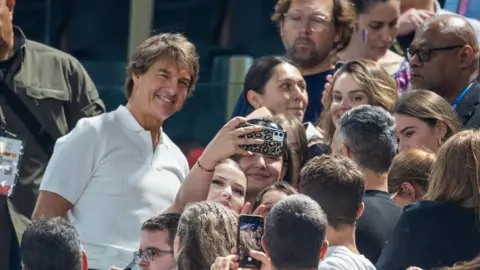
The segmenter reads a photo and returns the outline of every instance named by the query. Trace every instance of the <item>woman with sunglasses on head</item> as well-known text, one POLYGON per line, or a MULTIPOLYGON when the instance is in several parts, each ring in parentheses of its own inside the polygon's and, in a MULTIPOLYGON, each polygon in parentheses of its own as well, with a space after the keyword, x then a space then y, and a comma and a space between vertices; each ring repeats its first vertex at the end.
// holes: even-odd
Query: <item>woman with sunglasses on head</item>
POLYGON ((410 74, 408 61, 401 56, 390 50, 395 40, 398 29, 398 20, 400 16, 400 4, 401 0, 350 0, 354 6, 357 14, 357 24, 349 44, 346 49, 337 55, 340 62, 347 62, 351 60, 362 59, 367 59, 376 62, 384 68, 389 74, 395 78, 399 91, 403 92, 409 87, 410 81, 410 74))

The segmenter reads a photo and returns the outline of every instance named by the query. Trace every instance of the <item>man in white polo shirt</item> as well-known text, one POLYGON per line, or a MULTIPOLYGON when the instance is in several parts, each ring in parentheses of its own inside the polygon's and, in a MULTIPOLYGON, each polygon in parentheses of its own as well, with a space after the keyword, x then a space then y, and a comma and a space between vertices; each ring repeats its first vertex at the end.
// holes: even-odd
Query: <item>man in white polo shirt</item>
POLYGON ((144 221, 158 213, 173 203, 176 194, 188 171, 187 160, 179 149, 162 130, 162 123, 181 108, 189 94, 191 94, 198 78, 199 64, 195 46, 180 34, 158 34, 144 41, 137 49, 127 67, 126 92, 128 102, 126 106, 121 106, 115 111, 95 117, 81 119, 71 133, 57 140, 53 155, 47 168, 40 189, 40 193, 32 218, 62 216, 68 218, 78 231, 80 239, 89 259, 89 267, 93 269, 107 269, 113 265, 122 266, 128 264, 139 244, 139 232, 144 221))

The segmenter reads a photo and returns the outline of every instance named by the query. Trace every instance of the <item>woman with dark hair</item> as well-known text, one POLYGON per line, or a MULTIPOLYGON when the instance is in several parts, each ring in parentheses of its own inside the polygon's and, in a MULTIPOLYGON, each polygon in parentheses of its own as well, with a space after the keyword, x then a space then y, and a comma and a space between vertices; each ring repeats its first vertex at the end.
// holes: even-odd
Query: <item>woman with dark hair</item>
POLYGON ((285 58, 277 56, 265 56, 258 59, 250 68, 244 80, 243 96, 251 108, 243 112, 243 116, 258 108, 265 107, 274 114, 289 113, 293 115, 301 121, 303 121, 308 102, 308 95, 306 89, 306 84, 300 71, 297 66, 285 58))
POLYGON ((432 91, 424 90, 418 90, 414 91, 408 91, 401 96, 393 111, 395 117, 399 151, 407 150, 413 148, 425 148, 432 152, 436 152, 442 143, 461 129, 461 124, 457 114, 452 108, 450 104, 440 96, 432 91))

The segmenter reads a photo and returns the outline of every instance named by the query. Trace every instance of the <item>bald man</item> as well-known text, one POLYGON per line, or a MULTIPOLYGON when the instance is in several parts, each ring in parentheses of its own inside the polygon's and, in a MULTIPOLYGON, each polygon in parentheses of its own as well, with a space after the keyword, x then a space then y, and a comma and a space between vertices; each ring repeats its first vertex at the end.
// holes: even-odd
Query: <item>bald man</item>
POLYGON ((463 17, 456 15, 439 15, 427 19, 422 26, 417 29, 414 39, 409 48, 408 58, 410 62, 412 79, 412 89, 428 89, 445 98, 457 112, 465 128, 480 128, 480 104, 479 59, 479 45, 473 28, 463 17))

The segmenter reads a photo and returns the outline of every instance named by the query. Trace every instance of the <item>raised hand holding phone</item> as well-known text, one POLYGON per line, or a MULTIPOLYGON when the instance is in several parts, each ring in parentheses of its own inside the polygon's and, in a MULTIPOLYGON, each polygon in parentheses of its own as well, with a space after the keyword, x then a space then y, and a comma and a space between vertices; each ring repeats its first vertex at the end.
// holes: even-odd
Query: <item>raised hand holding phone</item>
POLYGON ((254 125, 250 125, 238 128, 238 125, 245 123, 248 119, 241 117, 235 117, 222 127, 210 143, 206 147, 200 159, 202 166, 213 169, 219 162, 236 154, 248 156, 253 154, 252 153, 240 147, 240 145, 260 145, 264 143, 264 140, 256 138, 242 138, 240 137, 252 133, 261 131, 263 127, 254 125))
MULTIPOLYGON (((237 248, 232 248, 232 254, 225 257, 218 257, 212 265, 210 270, 252 270, 252 268, 239 268, 238 260, 239 256, 237 254, 237 248)), ((272 270, 271 261, 265 253, 256 251, 250 251, 250 255, 257 260, 261 262, 261 266, 260 270, 272 270)))

